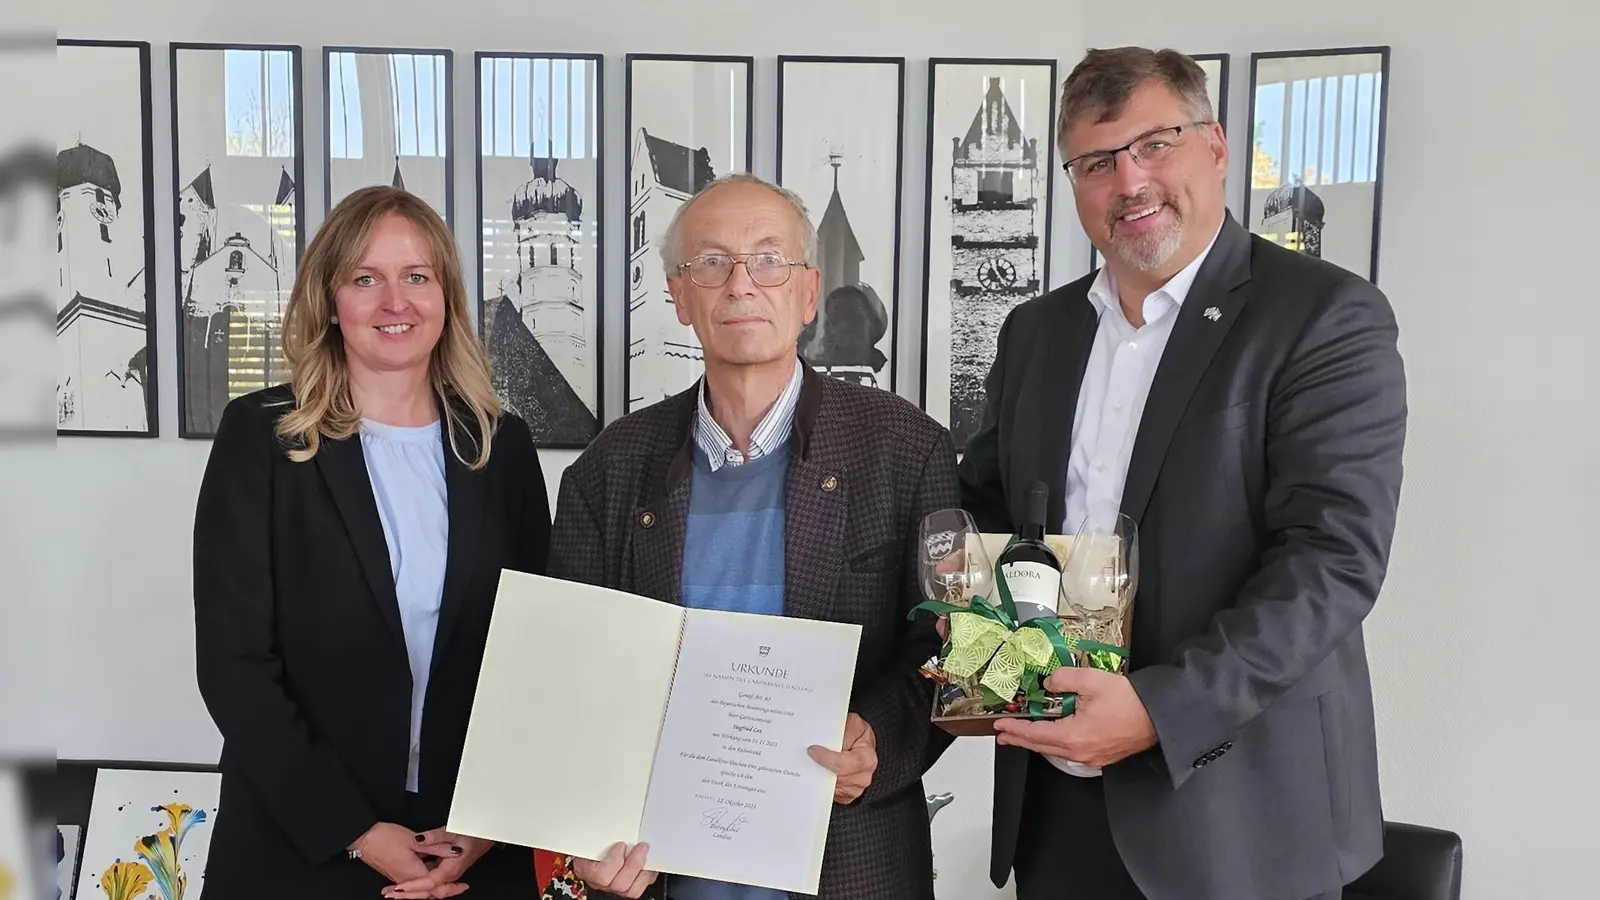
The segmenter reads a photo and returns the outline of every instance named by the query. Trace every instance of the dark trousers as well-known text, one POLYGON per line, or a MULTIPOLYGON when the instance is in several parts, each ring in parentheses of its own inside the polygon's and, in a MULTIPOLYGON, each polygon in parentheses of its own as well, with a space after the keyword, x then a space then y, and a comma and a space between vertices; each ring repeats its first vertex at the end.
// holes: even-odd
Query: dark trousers
MULTIPOLYGON (((1082 778, 1066 774, 1039 756, 1030 760, 1014 866, 1017 900, 1147 900, 1123 865, 1111 834, 1101 778, 1082 778)), ((1305 900, 1340 900, 1340 890, 1305 900)))

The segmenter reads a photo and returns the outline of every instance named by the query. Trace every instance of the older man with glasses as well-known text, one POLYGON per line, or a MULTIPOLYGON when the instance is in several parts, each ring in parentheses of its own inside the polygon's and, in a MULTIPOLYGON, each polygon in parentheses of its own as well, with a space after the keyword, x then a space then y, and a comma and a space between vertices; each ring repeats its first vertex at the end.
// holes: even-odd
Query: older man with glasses
MULTIPOLYGON (((842 753, 813 747, 813 759, 838 775, 818 897, 826 900, 933 900, 932 854, 922 775, 944 745, 929 723, 933 687, 917 671, 941 643, 931 621, 907 619, 921 597, 915 545, 920 522, 929 512, 958 505, 955 453, 950 434, 913 405, 892 393, 820 375, 798 357, 797 337, 817 313, 816 232, 799 197, 747 174, 716 180, 679 209, 664 238, 662 255, 679 320, 693 328, 703 347, 705 375, 694 387, 612 423, 563 475, 552 536, 550 574, 694 607, 858 623, 862 635, 842 753)), ((574 871, 594 893, 664 897, 668 900, 786 900, 780 892, 651 872, 646 845, 615 845, 605 860, 574 860, 574 871)))

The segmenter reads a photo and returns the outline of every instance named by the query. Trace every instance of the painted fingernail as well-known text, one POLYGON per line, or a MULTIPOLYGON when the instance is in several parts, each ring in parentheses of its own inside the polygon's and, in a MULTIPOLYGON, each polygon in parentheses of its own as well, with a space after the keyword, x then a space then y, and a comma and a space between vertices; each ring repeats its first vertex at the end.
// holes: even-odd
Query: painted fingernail
POLYGON ((420 843, 425 841, 425 835, 421 834, 415 834, 414 838, 416 842, 420 843))
POLYGON ((453 853, 458 854, 464 852, 460 846, 452 845, 451 849, 453 853))

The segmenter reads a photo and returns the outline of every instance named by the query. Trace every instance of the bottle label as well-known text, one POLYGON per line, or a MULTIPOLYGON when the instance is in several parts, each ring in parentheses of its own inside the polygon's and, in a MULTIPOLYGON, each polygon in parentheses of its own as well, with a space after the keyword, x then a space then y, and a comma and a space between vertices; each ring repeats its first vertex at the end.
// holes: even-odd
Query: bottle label
POLYGON ((1005 564, 1001 568, 1014 602, 1019 605, 1024 603, 1043 608, 1053 614, 1057 612, 1060 582, 1060 572, 1047 564, 1030 561, 1018 561, 1005 564))

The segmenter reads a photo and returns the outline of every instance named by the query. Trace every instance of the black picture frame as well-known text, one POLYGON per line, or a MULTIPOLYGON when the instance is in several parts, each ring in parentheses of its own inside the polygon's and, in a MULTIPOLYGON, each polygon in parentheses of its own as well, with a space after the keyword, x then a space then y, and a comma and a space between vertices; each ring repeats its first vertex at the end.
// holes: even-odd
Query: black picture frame
MULTIPOLYGON (((1053 59, 938 57, 929 59, 923 272, 926 289, 922 313, 923 350, 920 365, 920 407, 950 429, 959 454, 982 414, 984 381, 994 357, 993 343, 1006 314, 1016 305, 1044 292, 1049 283, 1056 155, 1054 129, 1058 100, 1057 61, 1053 59), (1004 312, 982 316, 957 316, 950 298, 968 287, 955 285, 956 278, 941 281, 934 265, 934 244, 941 242, 942 230, 935 230, 935 174, 954 180, 954 153, 964 137, 940 129, 940 73, 958 67, 982 69, 1033 69, 1045 97, 1043 121, 1025 131, 1026 111, 1020 119, 1013 110, 1021 142, 1037 141, 1030 165, 1036 179, 1030 192, 1028 209, 1036 209, 1042 199, 1043 215, 1035 214, 1028 233, 998 242, 990 240, 963 241, 952 223, 948 247, 959 249, 996 249, 991 259, 980 265, 975 275, 979 281, 1002 285, 997 294, 1011 298, 1004 312), (929 390, 934 374, 929 360, 937 343, 957 344, 956 321, 973 333, 962 338, 968 351, 960 361, 952 350, 942 372, 946 401, 933 403, 929 390), (951 324, 947 341, 939 341, 933 326, 935 298, 944 297, 941 313, 951 324), (1008 251, 1031 250, 1031 258, 1018 265, 1008 257, 1008 251), (950 149, 941 152, 939 145, 948 140, 950 149)), ((1003 170, 992 182, 973 183, 975 202, 962 212, 987 211, 991 208, 1017 212, 1014 178, 1003 170), (1000 193, 1011 193, 1010 201, 998 199, 1000 193)), ((992 98, 988 94, 970 104, 974 114, 958 113, 958 130, 966 134, 968 120, 976 128, 992 98)), ((1026 105, 1025 91, 1015 99, 1007 94, 1005 104, 1026 105)))
POLYGON ((39 790, 41 807, 51 812, 57 822, 87 828, 95 780, 99 771, 109 769, 219 773, 221 768, 216 764, 119 759, 109 758, 64 758, 52 761, 53 770, 47 779, 41 779, 39 790))
MULTIPOLYGON (((777 60, 776 161, 776 184, 793 188, 785 171, 785 120, 788 114, 786 72, 789 65, 856 66, 891 66, 895 74, 896 95, 892 124, 895 135, 892 210, 889 227, 892 246, 889 259, 890 295, 887 306, 888 352, 883 367, 888 373, 888 390, 895 393, 898 384, 901 296, 901 241, 904 183, 905 104, 906 100, 905 57, 864 56, 778 55, 777 60)), ((883 386, 876 377, 868 378, 863 370, 865 363, 853 359, 836 370, 805 354, 805 332, 802 332, 802 353, 812 365, 824 373, 883 386)), ((820 231, 826 227, 825 217, 831 203, 811 203, 813 198, 802 195, 820 231)), ((823 320, 828 299, 828 273, 824 270, 822 295, 819 299, 818 322, 823 320)), ((838 193, 838 164, 835 164, 834 195, 838 193)), ((866 299, 866 294, 857 291, 852 298, 866 299)), ((847 213, 849 207, 841 202, 840 211, 847 213)), ((867 345, 875 348, 881 344, 881 339, 867 345)), ((826 243, 826 238, 819 234, 820 243, 826 243)))
MULTIPOLYGON (((1377 132, 1371 136, 1373 152, 1366 162, 1372 175, 1371 222, 1366 264, 1353 268, 1330 257, 1323 257, 1377 284, 1379 271, 1382 204, 1387 137, 1388 102, 1391 66, 1391 47, 1387 45, 1357 46, 1257 52, 1251 55, 1250 75, 1249 118, 1245 148, 1252 157, 1252 165, 1248 168, 1242 219, 1248 231, 1259 234, 1252 217, 1254 187, 1253 158, 1256 141, 1260 68, 1263 62, 1293 59, 1321 59, 1344 56, 1377 56, 1378 60, 1371 100, 1376 107, 1368 126, 1377 132)), ((1312 252, 1321 256, 1321 215, 1325 210, 1324 200, 1313 196, 1308 202, 1303 196, 1295 197, 1285 194, 1289 214, 1298 223, 1302 214, 1318 217, 1312 252)), ((1336 135, 1334 165, 1336 170, 1341 163, 1336 150, 1342 143, 1336 135)), ((1326 123, 1326 118, 1318 127, 1318 141, 1325 140, 1321 126, 1326 123)), ((1302 141, 1310 136, 1307 128, 1302 134, 1302 141)), ((1356 159, 1351 159, 1352 169, 1360 164, 1356 159)), ((1319 179, 1315 186, 1331 184, 1319 179)), ((1336 172, 1333 184, 1341 183, 1336 172)), ((1359 96, 1356 101, 1358 111, 1351 116, 1359 115, 1359 96)), ((1281 185, 1278 190, 1288 189, 1291 185, 1281 185)), ((1339 114, 1342 131, 1343 110, 1339 114)), ((1364 73, 1353 73, 1358 79, 1364 73)), ((1294 102, 1286 97, 1286 104, 1294 102)))
MULTIPOLYGON (((500 341, 494 334, 490 314, 491 301, 485 276, 486 262, 483 220, 485 216, 483 91, 485 62, 497 60, 565 60, 592 63, 593 69, 595 174, 591 197, 581 198, 584 211, 592 211, 595 218, 593 267, 594 289, 590 308, 583 310, 587 316, 592 309, 594 344, 587 356, 593 372, 592 412, 586 417, 570 407, 572 397, 564 397, 565 410, 549 395, 539 398, 537 415, 515 406, 509 407, 525 416, 537 448, 581 450, 597 435, 605 422, 606 305, 607 301, 604 254, 610 219, 606 205, 605 178, 605 58, 603 54, 574 52, 478 51, 474 55, 474 159, 476 208, 479 220, 476 235, 478 298, 478 328, 495 368, 496 387, 504 395, 525 395, 532 406, 533 378, 512 385, 514 373, 498 364, 500 341), (547 424, 555 419, 563 423, 559 426, 547 424)), ((530 146, 528 165, 532 166, 532 150, 530 146)), ((558 372, 543 382, 561 377, 558 372)))
POLYGON ((1214 112, 1216 120, 1226 134, 1228 130, 1231 57, 1229 53, 1206 53, 1202 54, 1191 54, 1190 58, 1198 64, 1213 62, 1218 64, 1218 75, 1216 83, 1216 99, 1214 103, 1214 112))
MULTIPOLYGON (((1202 54, 1189 54, 1190 58, 1200 65, 1209 62, 1218 63, 1218 71, 1216 97, 1213 111, 1217 122, 1226 136, 1228 132, 1231 56, 1227 53, 1206 53, 1202 54)), ((1089 249, 1089 272, 1093 272, 1101 266, 1097 248, 1090 242, 1089 249)))
MULTIPOLYGON (((143 383, 146 428, 121 430, 90 428, 73 429, 60 427, 61 400, 58 386, 56 434, 60 437, 93 437, 156 438, 160 436, 159 408, 160 384, 158 370, 160 342, 156 325, 156 311, 159 298, 156 276, 156 226, 154 173, 156 165, 153 146, 154 120, 153 115, 152 51, 150 42, 140 41, 60 38, 56 42, 58 47, 99 48, 135 51, 138 57, 141 131, 139 142, 143 168, 139 175, 143 199, 141 214, 144 236, 142 280, 144 284, 145 306, 142 317, 145 341, 143 383)), ((63 319, 72 315, 80 306, 75 298, 57 314, 58 342, 63 319)), ((120 315, 117 310, 107 308, 100 311, 112 315, 120 315)), ((58 148, 57 166, 59 175, 60 153, 58 148)))
POLYGON ((443 127, 444 149, 443 207, 437 209, 445 223, 453 229, 455 224, 455 156, 454 51, 446 48, 412 48, 342 45, 324 45, 322 49, 323 193, 323 214, 327 214, 335 204, 332 179, 333 139, 331 120, 333 114, 331 64, 335 54, 386 56, 440 56, 443 72, 443 127))
MULTIPOLYGON (((170 63, 171 140, 172 169, 175 305, 177 316, 178 402, 179 436, 184 439, 207 440, 213 438, 231 389, 231 382, 222 385, 222 395, 217 394, 214 383, 209 392, 210 406, 202 411, 208 414, 204 422, 196 425, 191 416, 191 367, 198 365, 187 347, 191 331, 198 330, 203 338, 210 334, 210 326, 200 321, 197 330, 185 310, 187 284, 185 276, 183 224, 185 220, 183 195, 204 176, 214 212, 217 208, 208 164, 192 177, 185 179, 180 56, 189 52, 261 51, 289 53, 291 118, 292 174, 286 166, 281 174, 291 182, 294 228, 293 262, 297 265, 307 242, 304 187, 305 181, 303 54, 301 45, 265 43, 174 42, 169 45, 170 63)), ((286 308, 292 277, 280 286, 281 304, 286 308)), ((262 387, 284 379, 274 378, 271 367, 263 372, 262 387)), ((222 255, 220 249, 206 259, 222 255)), ((195 259, 196 266, 206 261, 195 259)))
MULTIPOLYGON (((661 215, 635 217, 635 147, 634 72, 636 63, 668 62, 725 64, 745 67, 744 89, 745 99, 742 149, 745 157, 743 166, 730 166, 718 172, 708 163, 715 176, 737 171, 753 172, 754 79, 755 61, 753 56, 652 53, 630 53, 625 56, 624 136, 625 168, 624 220, 628 226, 629 238, 625 244, 623 276, 621 282, 623 325, 623 389, 621 414, 626 414, 661 399, 691 386, 693 379, 634 378, 633 361, 647 352, 642 348, 636 349, 634 328, 635 290, 649 291, 642 278, 652 265, 660 272, 659 262, 641 261, 654 254, 655 241, 649 238, 655 229, 642 229, 642 237, 636 239, 632 233, 639 223, 652 226, 661 215), (637 383, 655 383, 661 390, 652 389, 653 399, 632 396, 637 383), (637 282, 632 276, 636 270, 641 274, 637 282)), ((688 326, 679 326, 692 344, 684 344, 671 354, 687 363, 677 367, 679 375, 694 370, 694 380, 699 378, 698 343, 688 326)), ((692 166, 693 152, 680 145, 672 145, 684 151, 683 161, 692 166)), ((695 189, 672 192, 692 196, 695 189)), ((665 296, 664 279, 658 287, 665 296)), ((694 188, 694 184, 684 184, 683 188, 694 188)), ((699 176, 690 174, 691 182, 699 176)), ((666 223, 660 222, 662 232, 666 223)))

